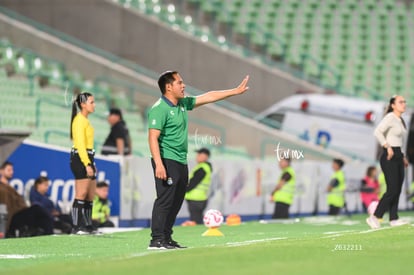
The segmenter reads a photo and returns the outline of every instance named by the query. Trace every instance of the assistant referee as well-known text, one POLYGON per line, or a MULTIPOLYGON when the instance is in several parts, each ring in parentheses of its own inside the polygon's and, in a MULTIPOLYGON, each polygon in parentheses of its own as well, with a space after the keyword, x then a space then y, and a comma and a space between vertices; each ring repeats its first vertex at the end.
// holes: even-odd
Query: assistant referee
POLYGON ((96 187, 96 169, 94 161, 94 130, 87 116, 95 111, 95 102, 92 94, 85 92, 77 96, 72 105, 72 111, 70 132, 70 136, 73 142, 73 146, 71 151, 70 166, 75 179, 75 197, 72 208, 72 216, 73 228, 72 233, 80 235, 89 234, 96 234, 98 233, 93 226, 92 221, 92 210, 96 187))
POLYGON ((173 232, 172 228, 174 224, 178 213, 182 205, 188 182, 188 169, 187 162, 188 140, 188 116, 187 111, 199 106, 224 99, 232 96, 244 93, 247 90, 248 76, 246 76, 237 88, 226 90, 208 92, 196 97, 184 96, 185 85, 179 73, 175 71, 166 71, 159 76, 158 83, 159 87, 162 94, 161 98, 153 105, 148 114, 148 124, 149 132, 148 137, 149 145, 152 157, 152 165, 155 179, 156 197, 153 207, 151 226, 151 240, 148 249, 166 249, 185 248, 172 239, 173 232))

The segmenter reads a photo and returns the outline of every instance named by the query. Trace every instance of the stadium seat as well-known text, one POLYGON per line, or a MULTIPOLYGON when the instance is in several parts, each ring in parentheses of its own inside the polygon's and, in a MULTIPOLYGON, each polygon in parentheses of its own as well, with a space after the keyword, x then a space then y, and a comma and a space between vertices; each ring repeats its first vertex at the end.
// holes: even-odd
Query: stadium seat
MULTIPOLYGON (((390 60, 404 64, 412 64, 414 55, 414 37, 411 31, 411 27, 414 23, 414 5, 410 4, 407 9, 406 4, 395 0, 310 0, 306 1, 292 0, 271 0, 267 1, 251 0, 244 1, 238 0, 212 1, 190 0, 183 0, 179 3, 195 4, 202 13, 213 15, 207 25, 209 41, 213 43, 217 43, 214 32, 216 24, 226 25, 225 29, 230 30, 223 35, 235 37, 238 43, 243 43, 247 46, 277 60, 281 60, 297 68, 302 68, 304 76, 320 77, 321 83, 335 83, 328 73, 320 73, 320 67, 327 66, 334 69, 337 74, 341 74, 340 78, 343 86, 338 87, 336 91, 351 95, 357 86, 367 86, 381 94, 381 91, 390 90, 397 92, 410 88, 414 88, 404 75, 399 75, 389 79, 385 70, 377 69, 390 60), (358 65, 357 69, 348 68, 344 64, 352 58, 358 65), (318 60, 319 64, 301 59, 303 54, 311 56, 313 60, 318 60), (367 61, 374 61, 376 69, 372 73, 367 61), (384 81, 386 87, 379 87, 377 81, 384 81)), ((157 1, 144 0, 139 2, 150 6, 159 5, 161 10, 165 10, 162 4, 157 1)), ((192 29, 200 29, 195 20, 190 23, 192 29)), ((203 36, 202 31, 192 31, 194 35, 203 36)), ((120 3, 133 2, 138 0, 119 0, 120 3)), ((178 18, 183 15, 175 11, 174 15, 178 18)), ((182 27, 189 27, 182 23, 182 27)))
MULTIPOLYGON (((133 154, 141 156, 149 156, 150 154, 147 142, 147 129, 143 111, 134 104, 131 98, 139 89, 133 86, 131 91, 127 91, 116 86, 111 87, 110 82, 85 80, 81 73, 74 71, 67 71, 63 64, 47 57, 41 56, 28 49, 19 48, 5 39, 0 39, 0 84, 2 88, 0 104, 1 113, 0 118, 0 128, 16 129, 29 131, 32 133, 30 139, 51 144, 62 146, 67 148, 72 146, 69 136, 69 126, 74 89, 78 92, 88 91, 94 94, 96 105, 94 114, 89 117, 95 129, 95 148, 98 153, 110 130, 107 120, 108 108, 113 107, 121 108, 129 129, 133 146, 133 154), (9 75, 6 71, 8 64, 15 69, 14 75, 9 75)), ((233 149, 236 155, 245 155, 238 149, 233 149)), ((204 123, 200 119, 197 123, 204 123)))

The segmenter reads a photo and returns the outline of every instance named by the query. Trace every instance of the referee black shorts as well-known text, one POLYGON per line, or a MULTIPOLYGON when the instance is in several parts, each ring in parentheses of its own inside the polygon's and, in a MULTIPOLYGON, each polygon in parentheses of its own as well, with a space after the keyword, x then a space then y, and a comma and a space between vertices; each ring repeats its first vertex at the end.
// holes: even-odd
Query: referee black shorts
MULTIPOLYGON (((87 175, 86 168, 82 162, 77 151, 77 149, 72 148, 71 153, 70 164, 71 170, 76 180, 77 179, 84 179, 89 178, 87 175)), ((88 156, 91 164, 94 171, 94 175, 91 179, 96 179, 96 169, 94 159, 95 152, 93 151, 95 150, 87 149, 88 156)))

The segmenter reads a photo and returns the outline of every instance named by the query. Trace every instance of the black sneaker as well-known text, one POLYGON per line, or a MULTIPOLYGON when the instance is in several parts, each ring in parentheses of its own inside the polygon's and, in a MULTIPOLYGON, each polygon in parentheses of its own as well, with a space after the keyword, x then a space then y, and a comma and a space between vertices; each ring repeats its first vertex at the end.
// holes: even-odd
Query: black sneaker
POLYGON ((72 230, 71 234, 74 235, 89 235, 90 233, 86 228, 82 227, 74 227, 72 230))
POLYGON ((148 250, 161 250, 172 249, 176 249, 176 247, 171 245, 168 243, 164 241, 158 240, 152 240, 149 245, 148 248, 148 250))
POLYGON ((178 249, 183 249, 188 247, 182 246, 177 242, 171 239, 166 243, 178 249))

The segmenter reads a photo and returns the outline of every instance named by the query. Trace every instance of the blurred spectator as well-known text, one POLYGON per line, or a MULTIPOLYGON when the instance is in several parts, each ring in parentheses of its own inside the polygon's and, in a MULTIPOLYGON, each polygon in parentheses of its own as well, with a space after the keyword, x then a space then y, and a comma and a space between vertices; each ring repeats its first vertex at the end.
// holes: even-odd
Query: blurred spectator
POLYGON ((205 148, 200 148, 202 149, 197 150, 197 155, 196 157, 197 165, 194 167, 189 176, 189 183, 186 191, 185 198, 187 202, 188 208, 190 215, 190 220, 198 224, 203 224, 203 212, 207 206, 208 198, 208 194, 211 182, 212 169, 212 165, 209 161, 210 153, 209 149, 205 148))
POLYGON ((272 199, 275 203, 275 207, 274 212, 271 219, 289 219, 289 209, 291 204, 292 204, 295 191, 295 187, 296 181, 295 172, 290 164, 291 160, 286 158, 284 159, 280 159, 279 164, 281 170, 281 175, 275 188, 272 193, 272 199))
POLYGON ((109 220, 110 214, 110 206, 111 202, 108 200, 109 188, 109 184, 103 181, 97 183, 96 189, 96 193, 93 204, 93 208, 92 215, 93 223, 95 227, 114 227, 114 223, 109 220))
POLYGON ((332 168, 334 172, 331 178, 331 180, 328 186, 327 191, 329 193, 327 197, 327 201, 329 206, 329 210, 328 215, 333 215, 335 216, 339 214, 341 208, 345 206, 345 201, 344 192, 346 188, 345 177, 344 172, 341 170, 344 164, 343 160, 339 159, 334 159, 332 163, 332 168))
POLYGON ((12 163, 7 161, 5 162, 4 162, 0 168, 0 182, 5 184, 9 184, 9 183, 12 178, 14 174, 14 168, 12 163))
POLYGON ((54 228, 59 230, 63 233, 70 234, 72 229, 71 223, 72 225, 71 217, 68 215, 62 214, 60 208, 54 204, 52 200, 50 200, 47 194, 49 187, 49 179, 43 176, 39 176, 35 181, 30 191, 30 203, 33 205, 38 205, 44 208, 50 215, 54 222, 54 228))
POLYGON ((5 162, 0 168, 1 177, 0 180, 0 203, 6 204, 8 213, 7 220, 7 230, 6 237, 26 237, 53 234, 53 221, 49 214, 44 209, 38 205, 34 205, 30 207, 27 206, 22 196, 18 194, 16 190, 8 184, 14 175, 13 164, 9 162, 5 162))
POLYGON ((127 126, 123 118, 121 110, 116 108, 111 108, 107 120, 111 126, 111 130, 103 145, 101 154, 105 155, 129 155, 132 153, 131 140, 127 126))
POLYGON ((369 206, 372 202, 376 202, 380 201, 378 195, 380 191, 380 187, 377 178, 377 169, 373 166, 369 166, 367 169, 366 175, 361 181, 360 195, 364 211, 365 212, 367 212, 369 206))

